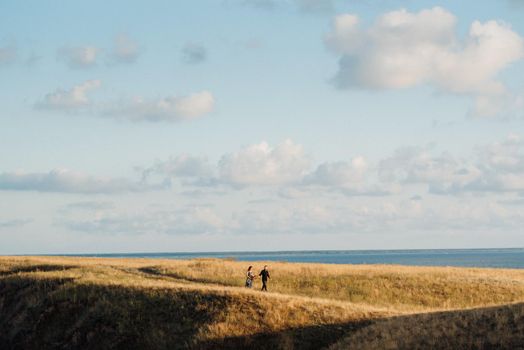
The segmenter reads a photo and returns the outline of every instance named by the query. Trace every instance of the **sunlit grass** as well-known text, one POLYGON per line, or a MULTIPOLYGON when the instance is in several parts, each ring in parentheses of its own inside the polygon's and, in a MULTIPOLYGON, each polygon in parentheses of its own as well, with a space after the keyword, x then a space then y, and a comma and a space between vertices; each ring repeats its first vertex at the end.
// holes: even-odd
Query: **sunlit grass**
MULTIPOLYGON (((517 270, 395 266, 387 265, 365 266, 268 262, 251 263, 206 259, 201 260, 163 261, 148 266, 148 270, 159 275, 195 282, 239 287, 244 285, 243 275, 248 265, 252 264, 260 269, 266 263, 270 266, 272 278, 269 283, 270 290, 279 293, 331 299, 360 303, 382 307, 392 307, 402 310, 427 310, 461 308, 500 304, 524 299, 524 272, 517 270)), ((255 282, 255 289, 260 283, 255 282)))
MULTIPOLYGON (((356 265, 301 264, 277 262, 243 262, 213 259, 179 260, 76 258, 68 257, 0 257, 0 333, 2 322, 9 322, 9 333, 24 332, 26 325, 44 317, 47 321, 31 327, 43 327, 46 334, 57 328, 64 329, 64 334, 55 334, 49 338, 67 336, 67 345, 75 346, 117 337, 125 345, 126 339, 142 338, 144 347, 169 348, 173 343, 182 341, 180 348, 226 345, 229 338, 250 345, 251 337, 263 334, 278 334, 278 344, 288 340, 295 344, 328 344, 355 327, 363 327, 372 320, 389 319, 393 316, 470 308, 524 302, 524 272, 519 270, 356 265), (243 287, 246 267, 253 264, 257 273, 267 263, 270 269, 269 294, 258 291, 260 280, 256 281, 253 291, 243 287), (299 332, 301 337, 311 336, 304 343, 294 332, 299 332)), ((362 329, 360 338, 352 338, 351 344, 366 337, 362 329)), ((31 340, 27 334, 20 339, 31 340)))

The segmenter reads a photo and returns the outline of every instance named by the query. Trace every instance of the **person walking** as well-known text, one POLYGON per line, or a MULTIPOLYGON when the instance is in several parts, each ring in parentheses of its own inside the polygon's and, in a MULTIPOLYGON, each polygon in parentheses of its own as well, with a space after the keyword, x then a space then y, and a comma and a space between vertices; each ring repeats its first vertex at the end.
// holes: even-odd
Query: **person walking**
POLYGON ((252 266, 249 266, 247 271, 246 274, 246 280, 245 287, 250 288, 252 288, 253 281, 255 277, 255 276, 252 271, 252 266))
POLYGON ((262 287, 261 291, 267 291, 267 281, 270 277, 269 271, 267 267, 267 265, 265 265, 264 268, 259 274, 262 278, 262 287))

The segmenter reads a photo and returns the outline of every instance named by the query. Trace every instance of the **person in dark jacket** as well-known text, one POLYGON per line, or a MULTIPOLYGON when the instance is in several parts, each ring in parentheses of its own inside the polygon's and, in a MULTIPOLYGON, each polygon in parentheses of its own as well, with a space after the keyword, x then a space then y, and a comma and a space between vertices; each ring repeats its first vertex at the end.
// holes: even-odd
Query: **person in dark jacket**
POLYGON ((260 277, 261 275, 262 283, 262 291, 267 291, 267 281, 270 277, 270 275, 266 264, 259 274, 260 277))

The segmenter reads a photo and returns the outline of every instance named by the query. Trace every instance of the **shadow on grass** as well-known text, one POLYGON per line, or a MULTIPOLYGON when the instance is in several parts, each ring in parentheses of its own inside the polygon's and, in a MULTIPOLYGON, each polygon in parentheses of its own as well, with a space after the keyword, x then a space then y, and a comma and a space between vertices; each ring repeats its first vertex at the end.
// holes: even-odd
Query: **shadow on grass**
POLYGON ((367 350, 382 349, 485 349, 524 349, 524 303, 473 309, 398 316, 351 323, 304 327, 277 332, 241 337, 232 337, 201 344, 199 348, 204 349, 318 349, 329 348, 334 350, 351 349, 367 350))
POLYGON ((375 349, 379 348, 406 349, 524 349, 524 303, 479 309, 401 316, 360 322, 300 327, 276 332, 261 333, 202 342, 197 333, 209 325, 228 316, 224 314, 230 304, 239 302, 232 296, 194 291, 166 289, 154 289, 148 290, 129 287, 80 284, 69 278, 52 278, 11 275, 0 278, 0 349, 243 349, 319 349, 333 345, 338 349, 375 349))
POLYGON ((0 349, 187 349, 196 347, 196 333, 204 325, 212 322, 216 315, 222 312, 230 301, 230 297, 197 293, 170 289, 162 290, 143 290, 113 286, 87 285, 75 283, 68 279, 31 278, 13 275, 0 279, 0 349))
POLYGON ((259 333, 247 336, 229 337, 210 341, 198 344, 197 349, 250 349, 254 350, 273 349, 279 349, 286 350, 293 349, 308 350, 323 349, 335 343, 349 333, 365 327, 372 323, 369 321, 361 321, 359 322, 330 324, 292 328, 277 332, 259 333))
POLYGON ((19 273, 36 272, 41 272, 62 271, 67 270, 77 267, 73 265, 62 265, 42 264, 39 265, 16 265, 11 267, 7 270, 0 271, 0 276, 5 276, 19 273))
POLYGON ((518 303, 491 307, 400 316, 376 320, 368 327, 350 333, 332 349, 465 349, 524 349, 524 303, 518 303))
POLYGON ((0 279, 0 349, 47 349, 51 348, 82 349, 317 349, 333 343, 352 330, 362 327, 368 323, 335 324, 304 327, 280 331, 206 341, 198 340, 198 331, 217 321, 223 321, 229 304, 239 302, 231 296, 171 289, 146 291, 139 289, 114 286, 86 285, 75 283, 74 279, 39 278, 12 275, 0 279))
POLYGON ((217 281, 211 281, 207 279, 201 278, 192 278, 172 271, 164 273, 164 272, 155 267, 143 267, 136 270, 146 274, 159 277, 166 277, 175 279, 181 281, 191 282, 198 283, 211 284, 223 286, 234 286, 227 283, 221 283, 217 281))

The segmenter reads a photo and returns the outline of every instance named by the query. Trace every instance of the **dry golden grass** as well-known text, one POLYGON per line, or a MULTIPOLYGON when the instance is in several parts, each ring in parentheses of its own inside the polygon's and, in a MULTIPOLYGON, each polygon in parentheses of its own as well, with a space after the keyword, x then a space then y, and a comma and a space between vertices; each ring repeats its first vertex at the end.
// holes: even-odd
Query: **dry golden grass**
POLYGON ((524 349, 524 303, 482 308, 401 316, 379 320, 371 325, 351 332, 343 339, 330 347, 331 350, 359 349, 365 350, 382 349, 518 349, 524 349))
MULTIPOLYGON (((268 347, 288 349, 293 348, 317 348, 329 345, 349 334, 340 344, 339 348, 367 344, 369 348, 403 344, 394 339, 415 339, 415 333, 402 332, 404 323, 412 327, 420 322, 415 313, 430 315, 424 322, 430 328, 418 327, 426 339, 433 328, 442 330, 455 324, 448 332, 463 336, 465 321, 453 323, 453 316, 432 316, 433 312, 446 310, 452 315, 460 309, 524 302, 524 271, 516 270, 394 266, 388 265, 338 265, 267 262, 271 272, 268 294, 244 288, 244 273, 250 263, 212 259, 178 260, 51 257, 0 257, 0 347, 32 348, 38 345, 61 343, 65 347, 89 348, 95 342, 103 347, 108 338, 118 348, 126 348, 131 338, 136 346, 146 348, 209 348, 268 347), (372 342, 381 332, 390 336, 379 336, 385 343, 372 342), (272 339, 262 344, 261 339, 272 339)), ((500 322, 504 322, 519 315, 508 313, 500 322)), ((252 263, 257 273, 265 262, 252 263)))
MULTIPOLYGON (((403 311, 450 309, 502 304, 524 299, 524 271, 520 270, 483 269, 442 267, 421 267, 382 265, 344 265, 267 262, 252 263, 257 273, 265 263, 270 266, 271 273, 270 290, 278 293, 339 300, 382 307, 403 311)), ((119 260, 124 266, 129 264, 142 271, 159 276, 164 276, 187 282, 239 287, 243 286, 245 270, 250 263, 215 259, 197 259, 195 260, 119 260)))

